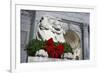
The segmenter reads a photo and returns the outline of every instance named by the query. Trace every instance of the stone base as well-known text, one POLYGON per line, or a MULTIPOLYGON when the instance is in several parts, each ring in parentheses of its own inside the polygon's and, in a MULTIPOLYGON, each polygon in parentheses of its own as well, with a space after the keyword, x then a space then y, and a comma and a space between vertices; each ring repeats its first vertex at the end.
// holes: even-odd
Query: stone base
POLYGON ((43 62, 56 61, 60 61, 69 60, 67 59, 57 59, 53 58, 41 57, 36 57, 28 56, 28 62, 43 62))

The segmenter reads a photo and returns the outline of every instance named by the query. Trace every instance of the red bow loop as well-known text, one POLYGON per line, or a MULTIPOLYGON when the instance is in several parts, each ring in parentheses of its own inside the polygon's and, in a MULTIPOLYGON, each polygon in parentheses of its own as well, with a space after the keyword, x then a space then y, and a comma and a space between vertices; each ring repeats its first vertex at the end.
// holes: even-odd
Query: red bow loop
POLYGON ((52 38, 51 37, 48 41, 47 39, 46 46, 47 47, 45 47, 48 53, 49 57, 56 58, 60 58, 61 56, 64 52, 64 47, 61 43, 56 46, 55 46, 54 42, 52 38))

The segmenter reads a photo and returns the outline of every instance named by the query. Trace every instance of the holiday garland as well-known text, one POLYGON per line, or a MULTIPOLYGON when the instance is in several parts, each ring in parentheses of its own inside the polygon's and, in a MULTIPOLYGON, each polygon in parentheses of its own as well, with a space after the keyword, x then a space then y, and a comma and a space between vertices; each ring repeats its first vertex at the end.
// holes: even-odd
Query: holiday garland
POLYGON ((46 41, 40 40, 42 41, 35 39, 31 40, 27 46, 26 48, 27 52, 28 55, 31 56, 35 56, 35 53, 41 49, 44 49, 46 52, 47 50, 47 52, 49 56, 49 57, 54 58, 61 58, 61 55, 65 53, 69 53, 67 52, 73 53, 72 48, 70 47, 71 46, 66 43, 64 43, 54 42, 52 38, 51 38, 46 41))

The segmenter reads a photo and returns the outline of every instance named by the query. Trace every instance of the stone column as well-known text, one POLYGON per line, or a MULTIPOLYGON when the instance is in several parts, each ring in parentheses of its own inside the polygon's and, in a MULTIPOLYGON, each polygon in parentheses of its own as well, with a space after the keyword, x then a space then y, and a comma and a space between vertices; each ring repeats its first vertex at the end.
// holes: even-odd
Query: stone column
POLYGON ((20 24, 21 28, 21 31, 20 29, 21 35, 21 58, 20 56, 21 61, 19 62, 23 63, 27 61, 27 53, 25 49, 26 49, 25 45, 26 46, 27 43, 28 45, 30 32, 31 22, 31 17, 29 11, 25 10, 21 10, 21 26, 20 24))
POLYGON ((83 24, 83 32, 84 36, 83 34, 84 41, 83 39, 84 43, 83 42, 84 46, 84 59, 87 60, 90 58, 90 51, 89 42, 90 44, 89 39, 90 39, 89 36, 89 31, 87 30, 89 30, 88 26, 89 28, 88 24, 83 24))

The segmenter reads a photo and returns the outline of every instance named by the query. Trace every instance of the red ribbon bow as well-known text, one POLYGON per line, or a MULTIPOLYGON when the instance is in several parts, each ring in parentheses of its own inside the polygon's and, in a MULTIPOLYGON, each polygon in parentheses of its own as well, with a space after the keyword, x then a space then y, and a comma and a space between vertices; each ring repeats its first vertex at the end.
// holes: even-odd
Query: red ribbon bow
POLYGON ((56 47, 52 38, 48 39, 50 40, 47 40, 45 48, 48 53, 49 57, 56 58, 61 58, 61 56, 64 52, 64 47, 60 42, 56 47))

